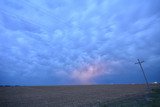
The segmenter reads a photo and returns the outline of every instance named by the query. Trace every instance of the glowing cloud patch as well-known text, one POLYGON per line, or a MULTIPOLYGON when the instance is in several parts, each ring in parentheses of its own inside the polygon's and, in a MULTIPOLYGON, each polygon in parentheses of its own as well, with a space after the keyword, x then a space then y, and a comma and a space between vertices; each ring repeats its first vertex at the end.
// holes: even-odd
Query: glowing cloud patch
POLYGON ((81 69, 74 70, 71 74, 71 78, 75 80, 81 84, 90 84, 94 82, 92 80, 97 77, 101 76, 101 75, 106 73, 105 70, 106 68, 104 64, 102 63, 96 63, 98 62, 91 64, 87 64, 87 65, 80 68, 81 69))

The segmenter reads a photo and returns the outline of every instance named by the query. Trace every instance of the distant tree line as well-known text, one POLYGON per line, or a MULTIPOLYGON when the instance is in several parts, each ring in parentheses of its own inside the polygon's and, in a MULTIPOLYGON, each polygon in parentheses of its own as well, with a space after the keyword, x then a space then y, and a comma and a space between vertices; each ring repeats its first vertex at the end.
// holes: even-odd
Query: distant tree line
POLYGON ((17 87, 21 85, 19 85, 0 85, 0 87, 17 87))

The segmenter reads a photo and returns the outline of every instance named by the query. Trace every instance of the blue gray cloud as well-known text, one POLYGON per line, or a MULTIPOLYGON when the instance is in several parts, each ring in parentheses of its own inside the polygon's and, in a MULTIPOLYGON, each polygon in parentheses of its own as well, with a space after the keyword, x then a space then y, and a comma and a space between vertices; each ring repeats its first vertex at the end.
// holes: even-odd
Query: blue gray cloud
POLYGON ((160 36, 159 38, 160 30, 160 0, 144 0, 140 1, 136 0, 132 1, 126 0, 84 0, 80 1, 70 0, 52 0, 54 1, 46 0, 23 0, 18 2, 15 0, 1 0, 0 3, 0 84, 9 84, 32 85, 70 84, 114 83, 140 83, 144 82, 138 66, 134 64, 138 57, 139 59, 145 60, 144 67, 150 82, 155 81, 160 81, 158 76, 160 73, 159 69, 160 57, 160 36))

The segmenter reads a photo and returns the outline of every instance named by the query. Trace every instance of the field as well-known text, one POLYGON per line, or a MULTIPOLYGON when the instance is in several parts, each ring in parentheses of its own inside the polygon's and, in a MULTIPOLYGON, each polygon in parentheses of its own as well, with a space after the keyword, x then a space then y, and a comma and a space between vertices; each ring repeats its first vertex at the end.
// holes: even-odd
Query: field
MULTIPOLYGON (((112 104, 112 103, 123 99, 124 100, 135 98, 143 98, 148 92, 146 89, 145 85, 141 84, 130 84, 126 85, 83 85, 63 86, 32 86, 4 87, 0 87, 0 107, 98 107, 102 105, 104 103, 112 104)), ((156 87, 158 86, 153 85, 152 86, 152 87, 156 87)))

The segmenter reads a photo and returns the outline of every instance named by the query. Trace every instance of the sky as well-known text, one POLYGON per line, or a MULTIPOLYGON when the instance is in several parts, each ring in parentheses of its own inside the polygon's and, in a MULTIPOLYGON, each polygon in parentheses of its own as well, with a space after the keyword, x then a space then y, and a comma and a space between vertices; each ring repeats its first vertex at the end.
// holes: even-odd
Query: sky
POLYGON ((140 83, 144 83, 145 81, 139 65, 135 64, 138 58, 143 61, 142 65, 147 76, 149 82, 160 81, 160 4, 160 0, 84 0, 19 0, 21 1, 13 0, 0 0, 0 85, 71 85, 94 84, 117 84, 140 83))

